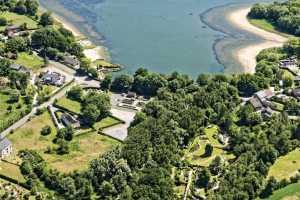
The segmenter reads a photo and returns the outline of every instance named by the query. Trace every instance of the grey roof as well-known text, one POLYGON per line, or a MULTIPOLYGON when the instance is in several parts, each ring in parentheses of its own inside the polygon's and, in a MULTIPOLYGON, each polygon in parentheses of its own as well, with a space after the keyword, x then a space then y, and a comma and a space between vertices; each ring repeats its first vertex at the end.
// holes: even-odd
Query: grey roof
POLYGON ((53 72, 47 72, 42 78, 43 81, 50 83, 54 83, 54 84, 58 82, 61 78, 61 75, 59 73, 53 72))
POLYGON ((20 70, 21 67, 23 67, 19 64, 14 63, 10 65, 10 68, 16 70, 20 70))
POLYGON ((11 146, 11 142, 6 138, 5 138, 1 140, 0 143, 0 151, 1 151, 7 148, 7 147, 11 146))
POLYGON ((293 89, 293 91, 292 91, 294 96, 299 97, 300 95, 300 88, 296 88, 298 89, 293 89))
POLYGON ((270 89, 264 89, 266 90, 262 90, 255 93, 255 94, 261 101, 266 98, 270 98, 275 95, 273 91, 270 89))
POLYGON ((300 81, 300 76, 296 76, 294 79, 294 81, 300 81))
POLYGON ((251 105, 255 108, 253 109, 258 109, 262 108, 263 105, 262 104, 258 99, 254 97, 255 98, 251 98, 250 101, 251 105))
POLYGON ((64 61, 67 65, 68 64, 75 66, 79 64, 79 63, 78 59, 74 56, 66 56, 64 57, 64 61))

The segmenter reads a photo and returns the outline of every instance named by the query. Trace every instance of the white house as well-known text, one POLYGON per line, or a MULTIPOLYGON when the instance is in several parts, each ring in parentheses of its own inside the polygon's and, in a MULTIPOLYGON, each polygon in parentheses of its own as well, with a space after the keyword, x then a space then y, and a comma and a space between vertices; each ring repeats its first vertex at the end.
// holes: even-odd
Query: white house
POLYGON ((2 159, 8 156, 12 153, 12 143, 6 138, 2 139, 1 138, 0 145, 0 158, 2 159))

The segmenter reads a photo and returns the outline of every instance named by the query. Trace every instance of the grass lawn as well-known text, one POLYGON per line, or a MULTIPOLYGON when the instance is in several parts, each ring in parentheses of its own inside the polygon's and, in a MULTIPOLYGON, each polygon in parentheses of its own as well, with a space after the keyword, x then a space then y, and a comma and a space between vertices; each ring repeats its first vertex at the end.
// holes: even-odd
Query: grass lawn
MULTIPOLYGON (((8 22, 12 23, 14 25, 21 25, 25 23, 27 24, 28 29, 34 29, 38 28, 38 23, 32 19, 24 15, 20 15, 12 12, 1 12, 0 15, 0 17, 2 17, 6 18, 8 22)), ((5 29, 5 27, 4 26, 0 26, 0 31, 4 31, 5 29)))
POLYGON ((98 60, 94 61, 94 64, 98 66, 101 66, 107 68, 119 68, 119 66, 111 63, 104 60, 98 60))
POLYGON ((75 113, 80 114, 81 112, 81 106, 80 102, 72 100, 66 97, 62 97, 64 98, 60 98, 57 102, 56 105, 60 106, 61 107, 65 108, 65 109, 75 113))
POLYGON ((270 197, 265 199, 266 200, 300 200, 300 182, 292 184, 291 184, 285 187, 274 192, 270 197))
POLYGON ((2 161, 0 163, 0 174, 4 175, 5 176, 16 180, 20 182, 20 183, 24 183, 25 181, 25 180, 19 168, 19 166, 9 163, 2 161))
POLYGON ((60 156, 53 154, 45 154, 44 157, 50 164, 54 168, 58 169, 59 171, 66 172, 71 172, 75 170, 85 170, 88 166, 90 161, 96 158, 110 150, 115 146, 119 144, 119 142, 106 136, 101 135, 96 132, 91 132, 79 135, 73 139, 70 145, 72 150, 70 154, 60 156))
POLYGON ((70 143, 70 147, 71 153, 64 155, 57 155, 56 153, 50 154, 44 153, 48 146, 55 148, 56 146, 52 141, 56 135, 56 130, 53 123, 49 113, 47 111, 41 115, 34 118, 12 134, 7 137, 12 141, 15 152, 22 149, 32 149, 37 150, 50 166, 59 170, 63 172, 70 172, 74 170, 79 170, 86 169, 90 161, 95 158, 111 149, 114 146, 119 144, 119 142, 115 140, 105 136, 99 135, 96 131, 87 133, 74 137, 70 143), (52 133, 47 136, 42 136, 40 133, 41 129, 46 125, 52 126, 52 133))
POLYGON ((18 119, 19 119, 21 112, 25 112, 27 106, 24 105, 23 102, 22 98, 20 98, 19 103, 16 103, 10 104, 7 102, 9 99, 9 95, 0 92, 0 131, 6 128, 10 125, 10 123, 18 119), (11 104, 12 108, 11 112, 8 112, 7 109, 11 104), (17 105, 20 104, 23 106, 21 108, 17 109, 17 105))
POLYGON ((195 138, 193 142, 185 151, 186 160, 193 165, 204 166, 208 166, 216 156, 221 156, 226 159, 234 159, 234 155, 230 154, 222 149, 223 145, 216 139, 212 136, 214 135, 218 132, 218 128, 219 127, 215 126, 211 128, 206 128, 204 131, 206 134, 207 139, 203 139, 203 138, 199 136, 195 138), (203 157, 203 156, 205 152, 205 147, 208 143, 212 144, 213 148, 214 147, 212 155, 209 157, 203 157))
POLYGON ((286 37, 295 37, 292 35, 290 35, 286 33, 281 32, 278 30, 276 28, 273 24, 264 19, 249 19, 249 22, 253 25, 264 30, 278 34, 279 34, 286 37))
POLYGON ((109 127, 112 126, 122 123, 121 121, 112 117, 107 117, 105 118, 99 122, 95 123, 94 126, 94 127, 96 130, 109 127))
POLYGON ((44 60, 38 56, 34 54, 30 55, 27 53, 23 52, 18 54, 18 57, 16 61, 13 61, 16 63, 22 65, 31 69, 36 72, 37 71, 44 65, 44 60))
POLYGON ((288 154, 277 159, 273 165, 271 167, 269 171, 268 177, 273 176, 278 180, 284 179, 285 178, 287 179, 292 176, 296 174, 296 173, 300 168, 300 150, 299 148, 289 153, 288 154))

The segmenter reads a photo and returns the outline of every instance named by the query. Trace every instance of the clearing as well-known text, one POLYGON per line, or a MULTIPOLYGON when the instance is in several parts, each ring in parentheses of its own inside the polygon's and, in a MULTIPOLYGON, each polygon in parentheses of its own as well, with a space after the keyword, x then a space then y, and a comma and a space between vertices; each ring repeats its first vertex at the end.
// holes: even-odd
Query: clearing
POLYGON ((65 97, 63 97, 59 99, 58 100, 55 104, 56 105, 74 113, 79 114, 81 113, 81 103, 77 101, 72 100, 64 96, 65 97))
POLYGON ((17 60, 13 61, 16 63, 24 66, 31 69, 35 72, 37 72, 40 68, 44 66, 44 60, 38 56, 34 54, 29 55, 28 53, 24 52, 20 53, 19 52, 17 60))
MULTIPOLYGON (((50 114, 46 112, 34 118, 12 134, 7 137, 12 141, 14 150, 16 152, 23 149, 32 149, 37 150, 50 166, 59 170, 63 172, 70 172, 74 170, 78 170, 87 169, 89 162, 113 148, 114 146, 119 144, 119 142, 115 140, 105 136, 98 134, 97 135, 97 131, 88 131, 79 135, 74 137, 70 143, 70 153, 65 155, 58 155, 54 153, 49 154, 45 153, 48 147, 55 148, 56 146, 52 141, 56 135, 56 130, 52 121, 50 114), (49 125, 52 129, 52 133, 47 136, 42 136, 40 133, 41 129, 46 125, 49 125)), ((107 121, 111 121, 110 119, 106 119, 103 124, 107 125, 107 121)), ((101 127, 101 121, 100 124, 101 127)))
POLYGON ((274 192, 269 198, 265 199, 266 200, 300 200, 300 189, 299 191, 300 186, 300 182, 292 184, 291 184, 285 187, 274 192))
POLYGON ((214 126, 210 128, 206 128, 205 131, 204 129, 205 135, 201 136, 197 136, 192 143, 185 151, 185 157, 188 162, 193 165, 202 166, 207 167, 212 161, 216 156, 220 156, 227 159, 227 160, 234 159, 234 155, 230 154, 222 149, 226 146, 222 144, 215 137, 218 132, 218 126, 214 126), (209 143, 214 147, 212 155, 208 157, 203 156, 205 152, 205 145, 209 143))
MULTIPOLYGON (((32 19, 27 16, 23 15, 20 15, 16 13, 10 12, 1 12, 0 15, 0 17, 2 17, 6 18, 8 22, 14 25, 20 26, 21 25, 25 23, 27 24, 27 28, 30 29, 37 29, 38 27, 38 23, 32 19)), ((4 26, 0 26, 0 31, 4 31, 6 27, 4 26)))
POLYGON ((285 178, 287 179, 296 174, 300 168, 300 150, 299 148, 293 151, 292 151, 286 155, 281 157, 277 159, 273 165, 271 167, 268 174, 268 177, 273 176, 278 180, 281 180, 285 178))

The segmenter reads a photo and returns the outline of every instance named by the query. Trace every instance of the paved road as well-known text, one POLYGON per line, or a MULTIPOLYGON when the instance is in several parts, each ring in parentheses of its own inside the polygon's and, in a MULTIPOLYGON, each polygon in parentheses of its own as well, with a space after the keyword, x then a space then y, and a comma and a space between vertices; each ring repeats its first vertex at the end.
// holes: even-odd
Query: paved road
POLYGON ((190 170, 189 173, 188 178, 188 182, 185 189, 183 197, 183 200, 186 200, 187 198, 188 193, 190 188, 190 185, 192 181, 192 178, 193 170, 190 170))

